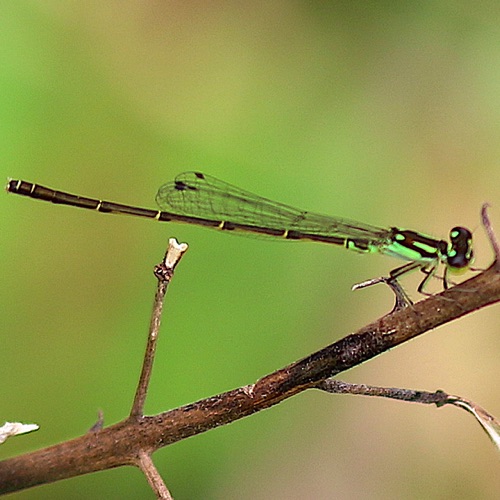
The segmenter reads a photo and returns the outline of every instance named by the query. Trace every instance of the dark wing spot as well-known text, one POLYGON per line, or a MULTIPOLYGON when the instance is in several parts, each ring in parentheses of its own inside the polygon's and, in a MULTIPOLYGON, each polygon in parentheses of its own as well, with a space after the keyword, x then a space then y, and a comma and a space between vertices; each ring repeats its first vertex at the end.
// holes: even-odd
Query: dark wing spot
POLYGON ((193 186, 191 186, 182 181, 175 181, 175 183, 174 185, 176 190, 180 191, 189 190, 197 190, 197 188, 193 186))

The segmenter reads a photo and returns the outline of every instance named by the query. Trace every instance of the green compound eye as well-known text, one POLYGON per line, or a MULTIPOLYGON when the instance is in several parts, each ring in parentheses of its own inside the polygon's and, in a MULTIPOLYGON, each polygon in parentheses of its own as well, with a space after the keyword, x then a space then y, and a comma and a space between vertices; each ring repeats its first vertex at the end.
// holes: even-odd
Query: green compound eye
POLYGON ((455 227, 450 232, 450 241, 447 253, 447 263, 451 270, 455 272, 462 270, 466 270, 470 265, 473 259, 472 238, 472 233, 467 228, 461 227, 455 227))

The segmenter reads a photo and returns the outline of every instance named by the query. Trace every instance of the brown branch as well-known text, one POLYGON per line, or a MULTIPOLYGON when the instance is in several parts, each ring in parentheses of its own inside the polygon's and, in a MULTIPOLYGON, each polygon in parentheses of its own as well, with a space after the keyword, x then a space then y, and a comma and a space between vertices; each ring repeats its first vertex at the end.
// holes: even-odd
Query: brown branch
MULTIPOLYGON (((482 211, 482 217, 495 254, 495 262, 488 270, 462 284, 410 307, 401 289, 392 278, 379 280, 391 285, 396 295, 396 310, 386 316, 337 342, 261 379, 251 386, 247 386, 151 417, 142 415, 155 354, 164 297, 175 267, 187 247, 171 240, 163 263, 155 268, 158 284, 143 367, 130 416, 125 420, 107 428, 102 428, 102 416, 87 434, 79 438, 35 452, 0 462, 0 494, 16 491, 40 484, 125 465, 135 465, 143 471, 157 498, 170 499, 171 495, 151 459, 151 454, 158 449, 186 438, 239 419, 274 405, 311 387, 334 393, 346 392, 375 395, 413 401, 422 400, 428 403, 445 404, 444 393, 425 394, 409 391, 359 386, 349 389, 345 383, 327 380, 335 375, 376 356, 387 350, 445 323, 500 300, 500 250, 490 223, 485 204, 482 211)), ((478 412, 469 403, 461 400, 469 411, 478 412)))
POLYGON ((500 301, 500 266, 497 261, 489 269, 456 287, 383 317, 358 331, 302 359, 264 377, 252 385, 243 387, 154 416, 133 415, 121 422, 106 428, 92 431, 81 437, 44 449, 0 462, 0 494, 17 491, 33 486, 97 471, 125 465, 138 466, 145 458, 158 449, 186 438, 237 420, 274 405, 317 384, 326 379, 360 364, 390 349, 437 327, 483 307, 500 301))

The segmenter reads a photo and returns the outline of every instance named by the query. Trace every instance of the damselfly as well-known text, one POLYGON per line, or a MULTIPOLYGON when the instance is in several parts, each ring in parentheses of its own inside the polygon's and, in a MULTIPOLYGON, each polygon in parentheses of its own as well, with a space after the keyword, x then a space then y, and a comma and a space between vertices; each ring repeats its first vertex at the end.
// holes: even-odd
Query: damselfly
POLYGON ((237 231, 282 238, 289 240, 308 240, 333 244, 362 253, 377 252, 407 260, 406 264, 391 271, 390 277, 395 280, 400 276, 412 270, 421 269, 426 275, 417 290, 425 295, 424 288, 430 277, 434 275, 439 264, 443 264, 445 269, 443 278, 444 288, 449 286, 448 273, 464 271, 470 267, 473 257, 471 232, 462 226, 451 229, 448 242, 430 237, 414 231, 393 227, 385 229, 341 218, 327 216, 304 211, 261 197, 199 172, 186 172, 178 176, 175 180, 160 187, 155 199, 161 210, 148 209, 69 194, 25 181, 11 180, 6 187, 9 192, 55 203, 90 209, 106 213, 125 214, 167 222, 174 221, 209 227, 232 232, 237 231))

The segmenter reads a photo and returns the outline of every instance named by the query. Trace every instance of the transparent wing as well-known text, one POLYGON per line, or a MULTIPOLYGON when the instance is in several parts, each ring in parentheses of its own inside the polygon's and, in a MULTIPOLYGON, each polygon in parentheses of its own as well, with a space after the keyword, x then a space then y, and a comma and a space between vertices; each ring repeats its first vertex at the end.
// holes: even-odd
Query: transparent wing
POLYGON ((369 241, 372 245, 383 245, 387 240, 389 231, 350 220, 331 217, 300 210, 256 195, 210 176, 196 172, 186 172, 177 176, 175 180, 160 187, 156 197, 157 204, 164 211, 205 219, 283 230, 296 231, 307 234, 335 236, 369 241))

